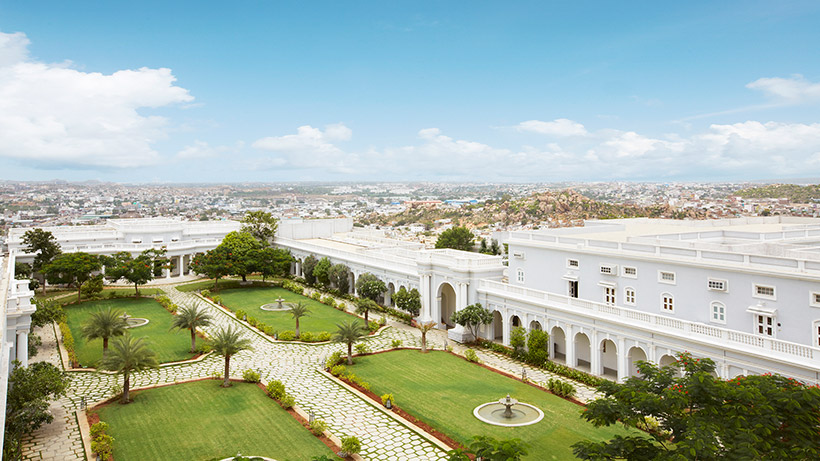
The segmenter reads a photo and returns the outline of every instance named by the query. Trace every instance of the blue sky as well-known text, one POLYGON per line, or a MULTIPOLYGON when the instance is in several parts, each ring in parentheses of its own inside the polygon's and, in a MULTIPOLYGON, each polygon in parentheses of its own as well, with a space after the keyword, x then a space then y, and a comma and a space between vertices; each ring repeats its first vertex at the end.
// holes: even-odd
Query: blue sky
POLYGON ((820 3, 814 2, 344 2, 178 2, 101 2, 84 8, 73 2, 0 2, 0 179, 94 179, 129 182, 344 180, 560 181, 567 180, 741 180, 820 176, 820 26, 820 3))

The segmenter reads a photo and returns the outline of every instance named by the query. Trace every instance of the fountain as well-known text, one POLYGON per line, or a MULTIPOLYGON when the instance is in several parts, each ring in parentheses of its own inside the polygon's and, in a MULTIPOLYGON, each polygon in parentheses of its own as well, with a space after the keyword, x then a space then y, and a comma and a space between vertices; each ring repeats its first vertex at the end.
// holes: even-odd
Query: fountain
POLYGON ((285 311, 290 310, 294 303, 286 302, 285 303, 285 299, 280 297, 280 298, 276 299, 274 303, 270 303, 260 306, 261 310, 272 311, 285 311))
POLYGON ((126 327, 127 329, 140 327, 145 325, 149 323, 149 320, 144 318, 136 318, 130 317, 126 312, 122 316, 123 321, 126 323, 126 327))
POLYGON ((534 424, 540 421, 544 416, 543 412, 539 409, 532 405, 520 402, 512 397, 508 394, 505 398, 500 399, 496 402, 491 402, 483 404, 475 408, 473 416, 486 423, 500 426, 511 427, 524 426, 534 424))

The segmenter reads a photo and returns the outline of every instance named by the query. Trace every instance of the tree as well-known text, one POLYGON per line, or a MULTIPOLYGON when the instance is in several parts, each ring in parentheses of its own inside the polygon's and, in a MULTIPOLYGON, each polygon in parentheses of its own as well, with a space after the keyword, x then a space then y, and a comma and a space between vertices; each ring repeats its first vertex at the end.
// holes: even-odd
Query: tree
POLYGON ((488 436, 474 436, 469 443, 469 451, 466 451, 458 449, 447 452, 449 456, 448 461, 469 461, 470 457, 468 455, 472 454, 475 459, 480 459, 490 461, 517 461, 528 454, 527 449, 528 445, 519 439, 497 440, 488 436))
POLYGON ((273 242, 278 226, 278 220, 272 216, 269 212, 261 211, 248 211, 241 221, 242 225, 240 231, 248 233, 258 240, 263 247, 268 247, 273 242))
POLYGON ((22 456, 22 437, 36 430, 44 424, 52 423, 54 417, 49 411, 49 401, 64 396, 69 383, 68 375, 55 366, 47 362, 35 362, 26 367, 20 366, 19 362, 14 362, 14 370, 9 374, 6 407, 6 420, 3 453, 2 459, 13 460, 19 460, 22 456))
POLYGON ((17 261, 15 264, 15 279, 22 280, 30 278, 32 275, 32 266, 29 264, 17 261))
POLYGON ((436 241, 435 248, 438 249, 448 248, 465 251, 473 251, 473 242, 474 236, 466 227, 453 227, 442 232, 436 241))
POLYGON ((398 308, 410 313, 415 316, 419 314, 421 307, 420 294, 417 289, 406 290, 406 288, 402 286, 397 293, 392 296, 398 308))
POLYGON ((254 271, 254 263, 257 258, 256 254, 261 248, 261 243, 249 233, 233 231, 227 234, 223 239, 219 246, 225 247, 228 264, 230 270, 229 274, 240 276, 244 282, 248 274, 254 271))
POLYGON ((489 250, 489 249, 486 238, 482 238, 480 242, 479 253, 486 254, 488 254, 489 250))
POLYGON ((103 358, 107 355, 109 339, 113 337, 122 335, 126 332, 127 324, 122 312, 108 307, 106 310, 100 309, 92 313, 90 317, 82 327, 82 334, 88 341, 99 338, 103 339, 103 358))
POLYGON ((426 354, 427 350, 427 343, 426 336, 428 332, 434 328, 436 324, 433 322, 429 322, 425 323, 421 323, 416 326, 421 331, 421 348, 422 346, 421 352, 426 354))
POLYGON ((820 388, 777 375, 742 376, 726 381, 713 377, 715 366, 711 359, 694 359, 690 353, 679 354, 677 364, 660 367, 650 362, 638 361, 639 377, 630 377, 623 385, 604 380, 599 389, 605 396, 591 402, 581 417, 597 426, 607 426, 618 423, 646 428, 650 436, 625 436, 602 442, 583 441, 572 445, 576 456, 582 459, 655 459, 659 460, 702 459, 818 459, 820 455, 820 388), (682 367, 684 376, 677 376, 682 367))
POLYGON ((53 260, 45 266, 42 270, 49 282, 54 283, 76 284, 78 296, 78 303, 81 299, 81 289, 83 284, 91 278, 93 273, 101 269, 101 262, 97 256, 82 252, 76 252, 57 255, 53 260))
POLYGON ((526 360, 527 362, 537 366, 543 366, 545 362, 549 360, 549 334, 541 330, 534 329, 529 332, 527 343, 527 353, 526 360))
POLYGON ((454 313, 451 317, 451 321, 460 325, 468 329, 472 335, 474 340, 478 340, 478 329, 482 326, 492 323, 493 317, 492 313, 488 310, 482 307, 481 303, 476 303, 466 307, 463 309, 454 313))
POLYGON ((328 257, 324 257, 317 263, 313 270, 313 274, 317 281, 322 285, 326 287, 330 284, 329 273, 332 265, 328 257))
POLYGON ((281 277, 289 273, 291 264, 294 260, 289 250, 269 247, 267 247, 255 252, 256 260, 254 264, 256 270, 260 272, 263 278, 278 276, 281 277))
POLYGON ((222 387, 230 387, 230 357, 244 350, 252 350, 251 344, 250 340, 241 336, 242 332, 238 329, 231 327, 221 329, 213 336, 211 344, 212 348, 217 354, 221 355, 225 358, 224 377, 222 387))
POLYGON ((215 248, 203 254, 199 254, 195 256, 191 264, 191 269, 198 274, 203 274, 215 280, 214 289, 218 288, 218 280, 222 277, 231 274, 231 262, 228 255, 229 252, 227 248, 220 245, 215 248))
POLYGON ((527 340, 527 334, 526 329, 521 326, 519 326, 512 329, 510 333, 510 338, 509 342, 511 348, 512 346, 515 358, 519 359, 524 357, 525 347, 527 340))
POLYGON ((55 300, 50 298, 44 298, 42 299, 33 299, 37 309, 31 316, 31 321, 32 327, 42 327, 49 323, 63 321, 65 315, 61 304, 55 300))
POLYGON ((361 274, 355 284, 357 292, 360 297, 370 299, 374 301, 387 290, 385 283, 369 272, 368 273, 361 274))
POLYGON ((357 321, 348 322, 344 320, 341 324, 337 324, 337 330, 334 334, 332 341, 347 344, 348 353, 347 356, 347 364, 352 366, 352 348, 354 343, 367 334, 367 330, 357 321))
POLYGON ((295 332, 295 336, 297 339, 300 338, 300 327, 299 323, 301 317, 307 316, 310 312, 308 306, 301 301, 297 303, 292 305, 289 312, 294 320, 295 318, 296 325, 295 332))
POLYGON ((196 353, 196 329, 206 327, 211 325, 213 319, 211 315, 197 303, 197 304, 182 306, 173 318, 171 329, 189 329, 191 336, 191 353, 196 353))
POLYGON ((302 268, 306 282, 311 285, 315 283, 316 280, 313 271, 318 261, 313 255, 308 255, 304 260, 302 264, 302 268))
POLYGON ((153 279, 155 262, 151 255, 146 252, 144 252, 135 259, 129 252, 119 252, 110 257, 104 256, 101 259, 106 268, 106 277, 113 281, 124 279, 135 285, 135 295, 139 298, 139 292, 138 287, 147 283, 153 279))
POLYGON ((135 372, 153 368, 158 368, 158 362, 155 353, 146 346, 145 338, 134 338, 129 333, 122 337, 115 340, 112 345, 111 353, 103 357, 100 364, 101 368, 108 370, 117 372, 123 374, 123 390, 120 403, 125 404, 129 403, 130 375, 135 372))
POLYGON ((369 321, 369 310, 378 310, 379 306, 376 302, 367 298, 356 300, 356 312, 360 314, 364 314, 364 318, 366 325, 369 321))
POLYGON ((500 255, 501 253, 501 249, 497 240, 496 239, 492 239, 490 248, 491 252, 491 254, 496 255, 500 255))
POLYGON ((331 283, 337 290, 343 294, 349 292, 349 268, 344 264, 334 264, 329 271, 329 278, 331 283))
POLYGON ((43 293, 46 293, 46 276, 42 271, 55 257, 61 253, 61 249, 56 239, 52 233, 39 228, 26 231, 23 235, 21 239, 27 246, 23 251, 27 253, 36 253, 32 266, 33 272, 42 274, 42 283, 43 293))

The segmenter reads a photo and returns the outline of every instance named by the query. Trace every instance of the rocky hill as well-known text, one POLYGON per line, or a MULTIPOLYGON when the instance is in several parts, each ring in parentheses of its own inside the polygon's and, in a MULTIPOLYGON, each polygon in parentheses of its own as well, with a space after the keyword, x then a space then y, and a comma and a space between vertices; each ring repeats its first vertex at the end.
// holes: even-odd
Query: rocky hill
POLYGON ((554 227, 568 226, 586 219, 605 219, 639 217, 671 218, 680 219, 704 219, 705 215, 701 211, 691 210, 679 210, 667 205, 644 207, 633 205, 625 205, 602 202, 588 198, 572 190, 566 190, 558 192, 539 192, 520 199, 504 201, 488 201, 484 203, 457 208, 421 206, 410 208, 400 213, 386 216, 374 214, 359 220, 363 224, 374 224, 398 226, 416 223, 431 224, 438 220, 450 218, 454 224, 471 228, 481 228, 497 223, 507 226, 518 224, 544 224, 554 227))
POLYGON ((814 185, 802 186, 791 184, 775 184, 758 187, 748 188, 734 192, 737 195, 746 198, 770 198, 774 199, 785 198, 789 199, 793 203, 807 203, 820 200, 820 185, 814 185))

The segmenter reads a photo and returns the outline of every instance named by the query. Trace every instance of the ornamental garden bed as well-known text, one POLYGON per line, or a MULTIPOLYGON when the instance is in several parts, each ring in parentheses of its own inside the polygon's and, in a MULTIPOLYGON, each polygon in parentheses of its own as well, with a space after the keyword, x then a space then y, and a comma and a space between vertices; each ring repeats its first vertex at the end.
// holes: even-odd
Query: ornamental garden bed
POLYGON ((528 459, 574 459, 571 445, 582 440, 606 441, 617 435, 638 435, 639 431, 616 426, 597 428, 580 418, 582 407, 523 382, 505 376, 445 352, 432 352, 424 354, 414 350, 399 350, 391 352, 356 357, 355 364, 346 369, 368 384, 373 395, 394 394, 396 405, 412 420, 441 433, 453 441, 463 444, 476 435, 485 435, 500 439, 518 438, 529 445, 528 459), (486 424, 473 417, 473 411, 478 405, 498 400, 508 394, 522 402, 534 405, 544 411, 545 419, 533 425, 521 427, 503 427, 486 424))
POLYGON ((144 318, 150 321, 145 325, 127 330, 130 334, 136 337, 146 337, 150 348, 157 354, 157 358, 160 363, 173 362, 187 360, 195 357, 190 352, 190 334, 188 330, 176 331, 171 331, 173 316, 153 298, 145 297, 143 298, 121 298, 90 301, 63 306, 66 316, 66 323, 73 339, 74 353, 78 364, 84 367, 92 367, 102 356, 102 339, 87 341, 82 335, 82 326, 89 318, 91 314, 97 310, 110 308, 123 311, 133 318, 144 318))
MULTIPOLYGON (((285 410, 255 384, 236 382, 229 388, 220 387, 221 380, 211 379, 136 391, 132 403, 124 406, 114 402, 95 408, 98 419, 110 425, 107 433, 114 438, 114 457, 117 461, 159 459, 220 459, 242 453, 268 457, 280 460, 309 460, 315 456, 334 457, 330 442, 312 435, 305 427, 305 423, 291 410, 285 410)), ((91 413, 89 422, 94 422, 96 417, 91 413)))

